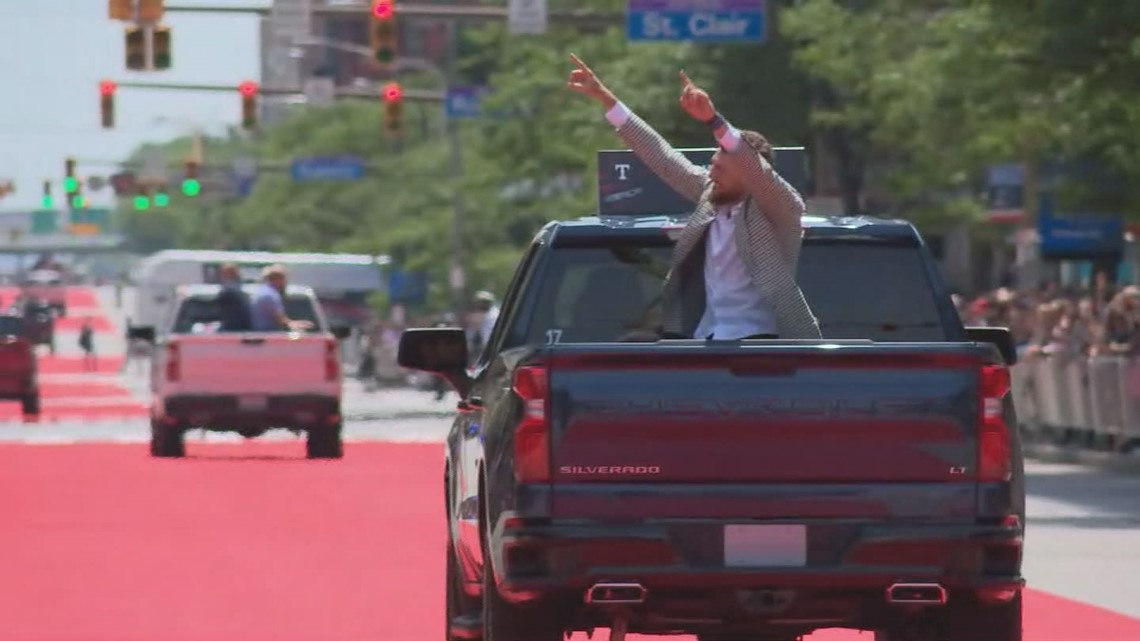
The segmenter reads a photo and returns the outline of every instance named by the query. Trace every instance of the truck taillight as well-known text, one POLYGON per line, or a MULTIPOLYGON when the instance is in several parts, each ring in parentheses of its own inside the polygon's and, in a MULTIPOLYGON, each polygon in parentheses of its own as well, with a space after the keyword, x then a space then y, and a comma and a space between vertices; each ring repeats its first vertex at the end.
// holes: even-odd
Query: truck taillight
POLYGON ((175 382, 180 379, 180 350, 178 344, 168 344, 166 350, 165 372, 167 381, 175 382))
POLYGON ((337 381, 341 372, 339 357, 338 342, 334 339, 329 339, 326 343, 325 359, 326 377, 326 381, 337 381))
POLYGON ((1008 481, 1012 474, 1012 460, 1010 427, 1006 423, 1004 417, 1004 399, 1011 389, 1011 380, 1008 368, 1001 366, 983 366, 980 371, 979 394, 980 413, 978 443, 978 479, 982 481, 995 482, 1008 481))
POLYGON ((547 412, 549 392, 547 370, 540 366, 522 366, 515 371, 512 389, 522 402, 523 407, 522 416, 514 431, 514 465, 516 480, 521 483, 550 482, 549 424, 547 412))

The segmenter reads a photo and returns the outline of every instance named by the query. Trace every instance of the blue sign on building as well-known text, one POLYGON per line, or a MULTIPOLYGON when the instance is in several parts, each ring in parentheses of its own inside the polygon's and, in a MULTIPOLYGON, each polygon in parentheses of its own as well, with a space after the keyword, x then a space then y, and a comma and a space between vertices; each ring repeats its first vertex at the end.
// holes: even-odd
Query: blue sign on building
MULTIPOLYGON (((598 177, 598 216, 686 216, 693 212, 695 204, 679 194, 654 173, 629 150, 604 150, 597 153, 598 177)), ((774 167, 778 174, 803 195, 808 186, 808 171, 806 151, 803 147, 773 147, 774 167)), ((689 161, 706 168, 716 150, 712 148, 679 149, 689 161)))
POLYGON ((296 182, 329 181, 353 181, 362 179, 366 172, 365 161, 361 158, 353 156, 326 156, 318 157, 297 158, 293 160, 290 167, 292 180, 296 182))
POLYGON ((1050 259, 1088 259, 1121 257, 1125 249, 1123 217, 1085 214, 1058 215, 1052 212, 1051 196, 1043 195, 1041 207, 1038 217, 1038 232, 1040 239, 1040 251, 1043 258, 1050 259))
POLYGON ((766 0, 628 0, 626 29, 628 41, 685 41, 714 43, 737 42, 764 42, 767 36, 766 0))
POLYGON ((446 114, 449 119, 472 119, 480 117, 482 98, 486 91, 485 87, 452 87, 447 90, 445 104, 446 114))

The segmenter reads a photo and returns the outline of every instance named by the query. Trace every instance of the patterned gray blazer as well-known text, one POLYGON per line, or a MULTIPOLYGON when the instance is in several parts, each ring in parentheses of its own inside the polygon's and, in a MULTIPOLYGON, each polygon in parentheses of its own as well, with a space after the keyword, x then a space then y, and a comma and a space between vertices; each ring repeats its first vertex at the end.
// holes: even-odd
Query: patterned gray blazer
MULTIPOLYGON (((821 339, 819 325, 794 278, 802 239, 801 219, 805 211, 804 202, 794 188, 775 172, 768 162, 742 140, 726 157, 737 166, 745 177, 748 192, 741 223, 735 226, 735 239, 739 253, 753 281, 773 308, 781 339, 821 339)), ((634 113, 617 131, 628 146, 650 169, 683 196, 697 205, 676 243, 664 289, 662 316, 665 333, 692 336, 705 310, 704 255, 707 232, 714 215, 714 208, 709 199, 712 185, 706 170, 692 163, 670 145, 651 127, 634 113)))

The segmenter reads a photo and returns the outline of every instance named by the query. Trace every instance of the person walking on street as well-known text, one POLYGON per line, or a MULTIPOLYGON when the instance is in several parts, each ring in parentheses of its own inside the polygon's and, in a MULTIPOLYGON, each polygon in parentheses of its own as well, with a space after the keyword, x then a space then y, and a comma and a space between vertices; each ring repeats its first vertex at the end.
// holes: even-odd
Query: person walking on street
POLYGON ((707 126, 719 144, 707 171, 691 162, 616 97, 584 62, 572 54, 567 88, 598 101, 606 110, 606 117, 635 155, 675 191, 694 203, 695 209, 676 243, 663 293, 662 314, 664 336, 726 340, 767 338, 820 339, 820 328, 795 279, 805 206, 802 196, 772 168, 772 147, 761 133, 734 128, 716 109, 707 92, 699 88, 681 71, 680 105, 688 115, 707 126))
POLYGON ((84 369, 88 371, 96 371, 98 368, 97 358, 93 341, 93 330, 90 317, 86 317, 81 327, 79 337, 79 343, 84 355, 84 369))

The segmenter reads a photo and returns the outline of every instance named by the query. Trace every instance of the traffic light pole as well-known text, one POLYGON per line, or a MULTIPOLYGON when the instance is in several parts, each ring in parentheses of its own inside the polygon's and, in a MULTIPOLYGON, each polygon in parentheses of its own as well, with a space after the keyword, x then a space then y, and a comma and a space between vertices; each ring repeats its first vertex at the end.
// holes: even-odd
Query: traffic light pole
MULTIPOLYGON (((508 7, 497 6, 462 4, 436 4, 400 2, 398 11, 401 16, 447 18, 475 21, 506 21, 508 17, 508 7)), ((606 13, 582 9, 565 10, 551 9, 548 14, 550 23, 571 25, 583 28, 601 28, 624 24, 625 13, 606 13)), ((263 6, 201 6, 169 5, 164 8, 167 13, 218 13, 267 15, 270 8, 263 6)), ((316 15, 357 15, 369 12, 368 4, 363 2, 355 5, 315 6, 310 10, 316 15)))
MULTIPOLYGON (((115 81, 118 88, 212 92, 238 92, 238 86, 232 85, 171 83, 130 81, 115 81)), ((446 92, 438 90, 403 89, 403 100, 426 102, 444 102, 446 92)), ((346 87, 338 87, 335 94, 339 98, 348 98, 377 100, 382 96, 378 90, 346 87)), ((268 87, 259 87, 258 93, 262 95, 304 95, 304 88, 268 87)))

